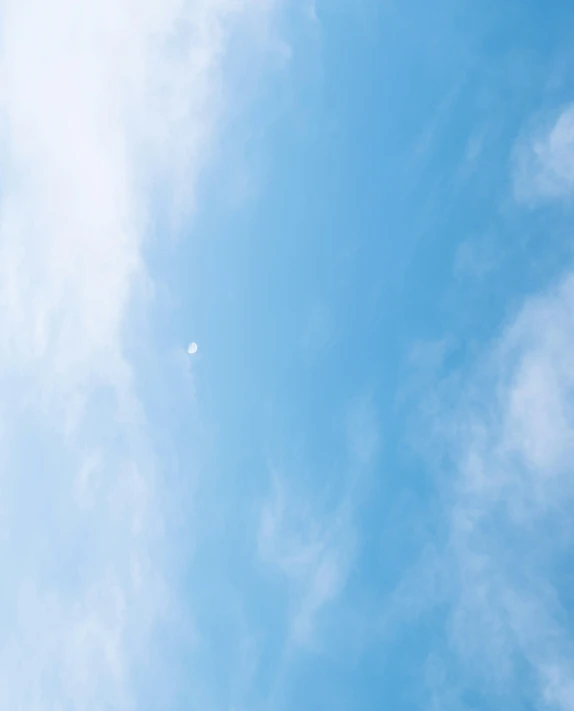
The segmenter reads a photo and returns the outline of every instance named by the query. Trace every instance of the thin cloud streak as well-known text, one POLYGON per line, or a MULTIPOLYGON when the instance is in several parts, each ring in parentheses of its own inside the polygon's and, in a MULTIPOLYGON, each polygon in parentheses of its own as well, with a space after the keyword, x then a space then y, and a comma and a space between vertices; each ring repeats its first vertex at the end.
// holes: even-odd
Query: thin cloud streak
POLYGON ((275 474, 273 478, 273 492, 263 506, 258 534, 258 551, 260 560, 281 574, 287 582, 290 595, 289 610, 290 628, 288 642, 305 647, 312 647, 319 643, 317 631, 320 613, 335 600, 345 585, 354 547, 354 533, 349 520, 348 512, 343 508, 330 516, 320 515, 302 498, 289 491, 286 479, 275 474))

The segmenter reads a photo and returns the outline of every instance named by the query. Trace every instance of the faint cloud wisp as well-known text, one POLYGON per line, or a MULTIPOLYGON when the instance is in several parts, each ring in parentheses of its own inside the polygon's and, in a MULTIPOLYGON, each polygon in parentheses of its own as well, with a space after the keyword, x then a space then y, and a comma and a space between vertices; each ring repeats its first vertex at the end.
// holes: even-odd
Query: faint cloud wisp
POLYGON ((335 599, 345 584, 353 546, 347 521, 342 513, 330 518, 319 517, 299 498, 287 493, 285 480, 275 475, 273 481, 273 493, 262 509, 258 538, 258 549, 260 559, 280 572, 289 583, 291 598, 290 631, 291 641, 304 646, 313 646, 317 643, 316 630, 319 615, 323 608, 335 599))

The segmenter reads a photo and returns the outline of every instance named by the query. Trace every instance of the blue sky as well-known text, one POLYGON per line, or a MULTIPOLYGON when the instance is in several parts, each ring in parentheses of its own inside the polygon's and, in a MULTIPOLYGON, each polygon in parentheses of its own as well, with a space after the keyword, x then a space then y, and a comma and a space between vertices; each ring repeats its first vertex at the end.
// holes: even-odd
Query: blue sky
POLYGON ((574 189, 574 85, 570 31, 574 10, 565 2, 395 2, 324 0, 87 0, 83 3, 7 0, 1 5, 0 84, 2 151, 0 190, 0 463, 0 554, 5 577, 0 594, 0 709, 30 711, 115 710, 280 711, 322 709, 464 711, 574 711, 574 603, 571 584, 574 427, 574 273, 571 230, 574 189))

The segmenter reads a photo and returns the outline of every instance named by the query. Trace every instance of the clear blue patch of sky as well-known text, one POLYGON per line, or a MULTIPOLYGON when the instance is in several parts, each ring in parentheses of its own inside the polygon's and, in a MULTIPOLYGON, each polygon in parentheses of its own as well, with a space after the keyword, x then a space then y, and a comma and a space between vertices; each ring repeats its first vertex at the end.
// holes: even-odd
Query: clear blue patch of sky
MULTIPOLYGON (((193 363, 202 436, 196 433, 193 415, 184 416, 190 431, 176 430, 178 457, 201 460, 194 510, 197 545, 187 581, 195 605, 201 610, 200 631, 209 641, 204 668, 215 694, 214 708, 227 708, 234 693, 231 681, 243 633, 238 618, 255 633, 261 655, 249 694, 262 706, 280 690, 276 708, 420 709, 425 662, 432 652, 446 653, 444 611, 439 607, 406 624, 391 642, 377 636, 376 613, 436 528, 432 475, 409 449, 408 426, 419 392, 401 404, 398 393, 412 375, 407 360, 416 342, 450 339, 450 364, 463 365, 477 347, 493 338, 525 294, 555 278, 568 254, 566 213, 551 209, 531 213, 513 203, 511 150, 536 113, 555 110, 574 94, 568 72, 569 36, 574 10, 565 2, 414 3, 317 3, 319 26, 311 29, 302 16, 290 16, 289 36, 294 58, 264 89, 248 116, 233 128, 235 158, 256 174, 254 195, 236 204, 232 198, 225 150, 205 176, 192 226, 175 253, 166 250, 156 261, 155 278, 180 297, 176 305, 159 304, 163 322, 155 327, 165 342, 184 348, 188 339, 199 341, 201 358, 193 363), (343 496, 350 465, 344 425, 352 401, 366 391, 374 396, 383 446, 356 515, 359 546, 347 585, 325 630, 333 643, 326 653, 304 652, 285 663, 284 651, 289 603, 284 587, 256 561, 257 523, 261 504, 270 489, 270 467, 275 465, 313 498, 343 496), (347 640, 358 616, 372 616, 374 624, 347 655, 347 640)), ((496 708, 501 698, 479 689, 465 692, 465 708, 496 708)), ((526 699, 515 699, 509 708, 529 709, 526 699)), ((180 402, 174 420, 186 409, 180 402)))

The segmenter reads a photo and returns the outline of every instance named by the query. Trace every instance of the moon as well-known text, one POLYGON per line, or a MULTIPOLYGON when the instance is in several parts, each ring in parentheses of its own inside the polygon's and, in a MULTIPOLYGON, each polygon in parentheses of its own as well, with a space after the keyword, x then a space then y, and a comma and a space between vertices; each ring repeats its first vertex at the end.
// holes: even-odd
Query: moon
POLYGON ((196 342, 191 342, 189 345, 187 350, 188 354, 192 355, 196 354, 198 350, 198 346, 196 342))

